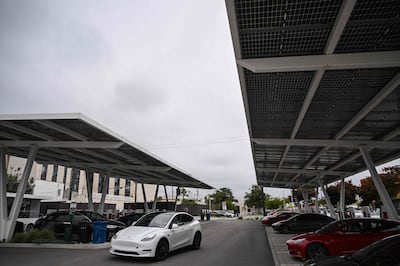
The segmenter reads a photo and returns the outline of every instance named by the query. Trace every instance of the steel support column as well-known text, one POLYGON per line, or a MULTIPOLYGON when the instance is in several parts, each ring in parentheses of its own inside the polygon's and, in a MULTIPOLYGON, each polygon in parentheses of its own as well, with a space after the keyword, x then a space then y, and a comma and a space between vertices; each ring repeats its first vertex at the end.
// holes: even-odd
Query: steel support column
POLYGON ((156 211, 157 199, 159 187, 159 184, 157 184, 155 193, 154 198, 153 204, 152 207, 152 211, 154 212, 156 211))
POLYGON ((344 219, 345 215, 345 184, 344 177, 341 178, 340 193, 340 216, 339 214, 340 219, 344 219))
POLYGON ((167 189, 165 184, 164 186, 164 190, 167 204, 167 207, 169 202, 168 198, 167 189))
POLYGON ((5 235, 1 236, 0 238, 3 239, 5 238, 7 241, 11 239, 15 228, 16 223, 20 210, 28 182, 29 178, 36 155, 38 147, 33 144, 30 149, 23 173, 18 186, 15 198, 5 224, 5 235))
POLYGON ((318 203, 319 197, 318 199, 319 194, 319 190, 318 186, 316 186, 316 190, 315 203, 315 212, 319 214, 320 213, 319 206, 319 201, 318 203))
POLYGON ((367 148, 365 147, 359 147, 360 151, 362 155, 366 165, 370 173, 380 198, 386 211, 387 211, 388 217, 390 219, 399 221, 400 219, 400 218, 394 205, 381 179, 377 171, 370 155, 367 148))
POLYGON ((317 176, 318 181, 320 185, 320 187, 323 193, 327 204, 330 212, 331 217, 335 219, 337 219, 337 215, 336 214, 333 206, 324 186, 322 180, 320 176, 317 176))
POLYGON ((295 201, 299 212, 302 212, 302 208, 300 203, 298 197, 295 197, 295 201))
POLYGON ((302 194, 304 202, 304 206, 305 210, 306 213, 310 213, 311 211, 310 212, 310 207, 308 201, 308 193, 306 191, 305 192, 303 188, 300 188, 300 190, 302 194))
POLYGON ((146 193, 144 185, 144 183, 141 184, 142 189, 144 204, 144 209, 145 213, 148 213, 149 209, 147 200, 146 193))
POLYGON ((86 185, 87 191, 88 205, 88 209, 92 211, 94 211, 93 196, 93 175, 94 173, 86 169, 85 171, 86 177, 86 185))
POLYGON ((106 196, 108 194, 109 184, 109 179, 111 175, 111 169, 109 169, 106 175, 103 175, 102 182, 102 193, 100 202, 99 206, 98 211, 100 214, 103 214, 104 210, 104 208, 106 196))
POLYGON ((6 158, 6 153, 5 155, 6 148, 2 145, 0 145, 0 241, 3 242, 6 240, 6 224, 8 216, 7 205, 7 179, 6 158))
POLYGON ((137 182, 134 182, 135 187, 134 198, 134 202, 137 203, 137 182))

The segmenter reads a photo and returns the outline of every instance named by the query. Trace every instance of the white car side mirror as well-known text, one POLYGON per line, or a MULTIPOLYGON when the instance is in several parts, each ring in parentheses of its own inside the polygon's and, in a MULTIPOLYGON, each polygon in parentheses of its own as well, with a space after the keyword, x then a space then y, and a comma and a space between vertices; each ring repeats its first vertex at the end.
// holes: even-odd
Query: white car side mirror
POLYGON ((177 229, 179 227, 178 224, 174 224, 176 223, 172 224, 171 230, 172 229, 177 229))

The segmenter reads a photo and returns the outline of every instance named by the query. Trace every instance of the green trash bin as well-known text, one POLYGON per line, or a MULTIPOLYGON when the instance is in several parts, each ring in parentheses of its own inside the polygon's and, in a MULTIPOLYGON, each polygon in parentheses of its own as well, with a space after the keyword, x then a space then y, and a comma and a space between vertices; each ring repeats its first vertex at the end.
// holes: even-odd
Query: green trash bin
POLYGON ((72 226, 70 225, 68 226, 66 226, 64 232, 64 241, 68 243, 70 243, 72 239, 72 226))

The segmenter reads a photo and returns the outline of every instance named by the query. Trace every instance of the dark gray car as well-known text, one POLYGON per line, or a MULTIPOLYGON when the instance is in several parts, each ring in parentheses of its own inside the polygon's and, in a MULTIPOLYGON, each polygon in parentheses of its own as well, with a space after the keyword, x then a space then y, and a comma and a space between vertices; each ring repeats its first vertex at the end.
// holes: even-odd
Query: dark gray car
POLYGON ((297 233, 314 231, 331 222, 336 220, 325 215, 314 213, 302 213, 304 214, 299 214, 292 217, 286 220, 276 222, 276 223, 272 224, 272 228, 276 231, 284 233, 294 232, 297 233))

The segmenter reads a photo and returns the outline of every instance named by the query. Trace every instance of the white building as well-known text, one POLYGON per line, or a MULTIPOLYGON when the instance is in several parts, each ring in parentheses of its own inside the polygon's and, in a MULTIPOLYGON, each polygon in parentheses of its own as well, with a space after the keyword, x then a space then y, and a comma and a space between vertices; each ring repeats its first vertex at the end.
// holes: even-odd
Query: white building
MULTIPOLYGON (((30 177, 35 180, 34 184, 33 195, 39 196, 47 199, 57 201, 64 200, 68 202, 88 203, 87 194, 86 176, 85 171, 66 167, 59 165, 45 165, 34 163, 31 172, 30 177)), ((140 202, 144 201, 141 185, 125 179, 116 177, 110 177, 109 187, 105 202, 111 204, 116 204, 116 209, 122 210, 125 203, 140 202)), ((11 156, 7 157, 7 173, 21 176, 27 159, 11 156)), ((96 172, 93 176, 93 203, 100 202, 101 196, 101 188, 100 175, 96 172)), ((147 200, 152 200, 157 186, 144 184, 147 200)))

